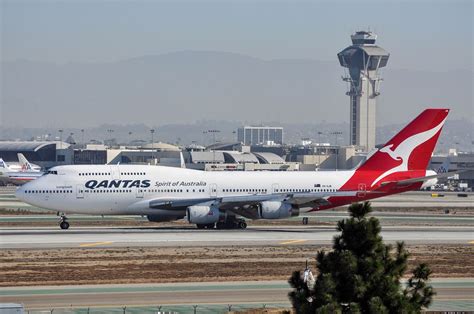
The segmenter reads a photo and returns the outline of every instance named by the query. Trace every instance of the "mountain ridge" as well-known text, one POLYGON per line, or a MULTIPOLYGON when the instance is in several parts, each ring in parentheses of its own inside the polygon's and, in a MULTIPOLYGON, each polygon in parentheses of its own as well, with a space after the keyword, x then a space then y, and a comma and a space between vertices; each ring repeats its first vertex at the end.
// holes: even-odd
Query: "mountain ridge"
MULTIPOLYGON (((121 124, 126 122, 137 123, 143 122, 148 125, 171 123, 189 123, 203 118, 246 121, 271 121, 311 123, 326 120, 331 122, 348 121, 349 100, 345 93, 347 88, 341 77, 344 72, 337 62, 302 59, 281 59, 265 60, 235 53, 185 50, 178 52, 147 56, 104 63, 75 63, 59 64, 21 60, 2 63, 2 85, 0 124, 6 126, 20 124, 45 127, 62 127, 70 125, 89 127, 107 122, 121 124), (35 106, 34 115, 28 114, 35 106)), ((469 70, 449 72, 434 72, 391 69, 390 62, 382 72, 383 81, 378 102, 378 122, 382 125, 406 121, 426 107, 452 107, 451 117, 458 118, 472 116, 472 91, 473 73, 469 70)))

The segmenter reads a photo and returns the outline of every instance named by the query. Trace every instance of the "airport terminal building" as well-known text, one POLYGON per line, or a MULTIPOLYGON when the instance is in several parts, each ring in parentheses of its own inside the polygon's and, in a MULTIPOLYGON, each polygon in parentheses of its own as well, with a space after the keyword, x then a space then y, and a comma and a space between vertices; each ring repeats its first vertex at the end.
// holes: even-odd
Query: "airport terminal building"
POLYGON ((454 171, 462 171, 454 176, 449 178, 439 179, 439 182, 444 183, 449 183, 449 181, 457 181, 456 184, 462 183, 466 183, 470 187, 474 187, 474 153, 457 153, 450 155, 434 155, 431 159, 430 168, 436 171, 444 164, 448 164, 448 169, 442 169, 441 171, 451 172, 454 171))
POLYGON ((262 145, 268 143, 280 144, 281 146, 283 143, 283 127, 259 126, 245 126, 237 129, 237 141, 246 145, 262 145))
POLYGON ((0 157, 6 162, 17 162, 18 158, 17 154, 21 153, 31 162, 39 165, 44 168, 48 168, 61 163, 72 163, 71 160, 67 160, 65 153, 71 145, 65 142, 53 141, 0 141, 0 157))
MULTIPOLYGON (((228 143, 217 143, 207 147, 191 147, 184 148, 161 142, 136 146, 125 146, 111 147, 101 144, 90 144, 78 147, 65 142, 55 141, 0 141, 0 157, 6 162, 18 162, 17 154, 22 153, 29 161, 46 169, 59 165, 78 164, 146 164, 179 167, 184 163, 187 168, 210 171, 306 171, 344 169, 351 169, 359 165, 366 158, 365 154, 357 150, 355 146, 338 146, 327 144, 296 145, 292 146, 278 145, 256 145, 248 146, 238 142, 228 143)), ((448 159, 449 171, 463 170, 449 180, 439 179, 441 183, 456 187, 459 183, 466 184, 470 187, 474 187, 474 153, 462 153, 452 152, 448 155, 433 155, 429 169, 438 170, 448 159)))

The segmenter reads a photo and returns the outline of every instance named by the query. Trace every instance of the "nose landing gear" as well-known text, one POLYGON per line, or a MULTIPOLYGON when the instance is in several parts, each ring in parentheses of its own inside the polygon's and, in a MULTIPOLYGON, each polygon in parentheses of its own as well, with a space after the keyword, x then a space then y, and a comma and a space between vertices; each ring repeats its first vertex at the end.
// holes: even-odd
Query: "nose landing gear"
POLYGON ((68 229, 70 225, 69 224, 67 221, 67 218, 63 213, 60 218, 59 223, 60 228, 64 230, 68 229))

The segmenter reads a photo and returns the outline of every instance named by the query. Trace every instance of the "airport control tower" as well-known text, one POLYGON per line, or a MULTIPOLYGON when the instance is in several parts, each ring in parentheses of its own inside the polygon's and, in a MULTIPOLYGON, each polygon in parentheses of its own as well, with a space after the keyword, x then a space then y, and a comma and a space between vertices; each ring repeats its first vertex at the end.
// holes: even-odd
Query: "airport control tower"
POLYGON ((362 147, 368 151, 375 147, 376 98, 379 94, 379 87, 382 79, 379 75, 379 69, 386 66, 390 55, 383 49, 375 45, 377 36, 371 32, 359 31, 351 35, 352 45, 338 53, 338 58, 341 66, 348 69, 348 73, 342 79, 349 83, 349 89, 346 94, 350 97, 350 144, 362 147))

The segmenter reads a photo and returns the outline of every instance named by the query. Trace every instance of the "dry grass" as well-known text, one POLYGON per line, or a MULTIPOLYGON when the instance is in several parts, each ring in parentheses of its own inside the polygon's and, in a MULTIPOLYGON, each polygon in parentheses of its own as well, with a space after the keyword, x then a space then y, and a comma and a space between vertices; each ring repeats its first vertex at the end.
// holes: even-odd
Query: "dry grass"
MULTIPOLYGON (((3 250, 0 262, 0 286, 19 286, 81 284, 115 284, 138 283, 193 282, 206 281, 286 280, 294 270, 301 270, 308 259, 314 265, 314 256, 318 250, 329 247, 305 245, 289 245, 264 247, 246 246, 215 247, 135 248, 92 248, 3 250)), ((409 261, 410 270, 419 262, 427 262, 434 272, 433 277, 474 277, 474 245, 417 245, 407 247, 411 254, 409 261)))

